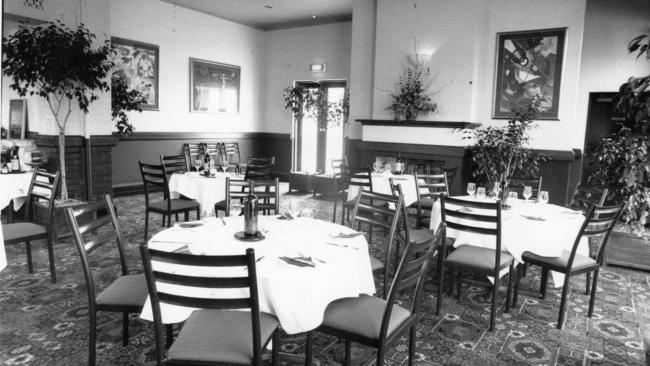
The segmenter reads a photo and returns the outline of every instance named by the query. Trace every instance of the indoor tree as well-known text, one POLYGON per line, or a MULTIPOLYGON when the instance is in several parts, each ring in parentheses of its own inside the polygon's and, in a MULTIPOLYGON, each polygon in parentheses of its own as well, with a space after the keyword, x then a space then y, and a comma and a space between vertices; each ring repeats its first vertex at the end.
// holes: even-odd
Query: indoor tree
POLYGON ((111 60, 112 49, 109 39, 97 48, 93 48, 94 35, 82 23, 75 29, 70 29, 59 21, 33 26, 21 24, 15 32, 3 38, 3 73, 11 79, 9 87, 14 90, 21 96, 36 95, 46 99, 58 129, 59 165, 61 173, 61 199, 68 200, 66 180, 65 155, 65 140, 66 126, 73 111, 77 106, 83 113, 88 113, 88 108, 91 103, 99 98, 99 93, 108 92, 110 88, 106 77, 113 64, 111 60))
POLYGON ((128 119, 127 111, 133 111, 142 112, 141 105, 145 104, 148 102, 146 97, 139 91, 135 89, 129 88, 124 78, 117 73, 113 73, 111 80, 111 96, 112 118, 115 123, 115 126, 120 136, 125 137, 135 129, 128 119))
MULTIPOLYGON (((650 213, 650 136, 650 75, 638 77, 632 77, 620 86, 619 91, 615 99, 615 110, 623 115, 623 120, 614 127, 613 131, 608 137, 603 139, 589 159, 594 169, 588 180, 595 185, 607 187, 610 193, 608 200, 614 202, 625 202, 622 219, 630 230, 640 235, 646 235, 646 229, 650 213)), ((627 48, 630 53, 637 52, 637 58, 650 53, 650 38, 645 35, 640 35, 630 41, 627 48)))

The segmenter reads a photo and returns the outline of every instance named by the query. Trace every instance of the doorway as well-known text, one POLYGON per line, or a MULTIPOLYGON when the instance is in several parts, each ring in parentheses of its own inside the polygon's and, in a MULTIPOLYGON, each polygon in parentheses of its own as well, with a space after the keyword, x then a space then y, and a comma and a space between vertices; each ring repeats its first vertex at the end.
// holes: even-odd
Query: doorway
POLYGON ((293 133, 294 131, 292 167, 294 171, 314 173, 331 173, 331 160, 336 159, 341 159, 343 155, 343 116, 335 111, 342 105, 345 95, 346 81, 329 81, 307 82, 301 81, 295 83, 308 89, 310 94, 315 97, 309 106, 306 101, 302 106, 303 116, 301 120, 294 120, 293 133), (317 106, 321 104, 322 108, 313 107, 314 101, 317 106))

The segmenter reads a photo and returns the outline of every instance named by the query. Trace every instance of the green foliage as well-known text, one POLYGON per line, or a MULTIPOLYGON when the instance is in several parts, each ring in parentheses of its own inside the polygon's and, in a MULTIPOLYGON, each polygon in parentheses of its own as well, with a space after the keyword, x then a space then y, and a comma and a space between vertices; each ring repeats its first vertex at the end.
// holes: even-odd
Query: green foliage
POLYGON ((349 93, 346 87, 344 96, 340 101, 332 102, 328 102, 327 94, 327 90, 324 85, 312 86, 308 86, 298 83, 297 85, 285 88, 283 91, 283 96, 285 104, 284 108, 290 110, 296 120, 301 120, 305 115, 314 118, 318 118, 318 124, 320 129, 325 129, 347 123, 349 112, 349 93))
MULTIPOLYGON (((616 202, 625 202, 622 220, 631 231, 644 236, 650 213, 650 164, 648 152, 650 148, 650 139, 648 133, 650 118, 650 75, 642 77, 633 77, 619 87, 619 93, 616 98, 615 109, 624 115, 624 121, 616 126, 614 132, 608 137, 602 140, 589 159, 594 169, 588 180, 593 184, 608 187, 610 194, 608 200, 616 202)), ((627 45, 630 53, 638 51, 637 57, 650 52, 648 44, 642 45, 641 41, 647 36, 637 36, 627 45)))
POLYGON ((391 92, 392 102, 386 109, 393 111, 395 120, 415 120, 420 112, 426 113, 435 112, 437 109, 437 104, 433 103, 430 94, 426 94, 431 84, 428 69, 421 65, 409 66, 404 73, 398 80, 397 85, 397 92, 391 92))
POLYGON ((147 103, 147 99, 140 91, 129 88, 125 80, 117 73, 113 73, 111 80, 111 97, 112 119, 116 122, 115 126, 121 136, 125 137, 135 129, 129 121, 126 112, 131 111, 141 112, 142 110, 141 105, 147 103))
POLYGON ((512 177, 525 177, 536 176, 539 168, 539 163, 547 160, 546 156, 539 154, 528 148, 529 140, 528 131, 536 126, 533 122, 541 101, 538 97, 517 107, 512 111, 513 115, 506 126, 495 127, 491 126, 484 129, 468 130, 464 138, 475 142, 471 149, 474 168, 473 177, 485 180, 490 185, 504 183, 507 189, 512 177))

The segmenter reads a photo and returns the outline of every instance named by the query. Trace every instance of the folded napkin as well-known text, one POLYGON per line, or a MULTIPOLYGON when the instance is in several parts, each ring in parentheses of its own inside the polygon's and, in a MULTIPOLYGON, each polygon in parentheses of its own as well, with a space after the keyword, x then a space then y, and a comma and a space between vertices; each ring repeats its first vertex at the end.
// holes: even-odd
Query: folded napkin
POLYGON ((203 223, 201 222, 186 222, 178 224, 179 227, 184 228, 193 228, 203 226, 203 223))
POLYGON ((521 216, 527 219, 537 221, 546 221, 546 219, 540 216, 521 215, 520 215, 521 216))
POLYGON ((294 218, 292 214, 288 212, 286 212, 282 214, 277 218, 283 220, 285 219, 288 220, 293 220, 294 218))
POLYGON ((277 258, 289 264, 301 267, 315 267, 315 265, 311 260, 304 257, 297 257, 293 258, 284 256, 280 257, 277 258))
POLYGON ((354 231, 356 232, 345 233, 341 232, 329 235, 333 238, 353 238, 364 234, 362 232, 358 232, 354 231))

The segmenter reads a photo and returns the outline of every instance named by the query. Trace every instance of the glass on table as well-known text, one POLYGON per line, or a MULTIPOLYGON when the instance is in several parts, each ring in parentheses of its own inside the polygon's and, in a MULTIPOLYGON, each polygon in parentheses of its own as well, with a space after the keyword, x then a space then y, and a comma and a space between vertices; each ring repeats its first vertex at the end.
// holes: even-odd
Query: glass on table
POLYGON ((467 184, 467 191, 468 195, 473 196, 475 195, 476 191, 476 184, 471 182, 467 184))
POLYGON ((522 194, 526 201, 532 196, 532 187, 530 186, 524 186, 523 192, 522 194))
POLYGON ((314 217, 314 209, 312 208, 305 208, 300 211, 300 217, 304 218, 308 218, 313 219, 314 217))
POLYGON ((538 202, 544 204, 548 203, 549 199, 549 192, 547 191, 540 191, 538 197, 538 202))
POLYGON ((200 167, 201 167, 203 163, 201 159, 195 159, 193 163, 196 170, 198 172, 200 167))
POLYGON ((486 196, 486 188, 484 187, 478 187, 476 191, 476 196, 481 199, 484 199, 486 196))
POLYGON ((237 216, 241 214, 242 206, 240 199, 231 199, 230 204, 230 216, 237 216))
POLYGON ((291 214, 295 217, 297 217, 300 212, 299 203, 297 200, 291 200, 289 204, 289 210, 291 214))

